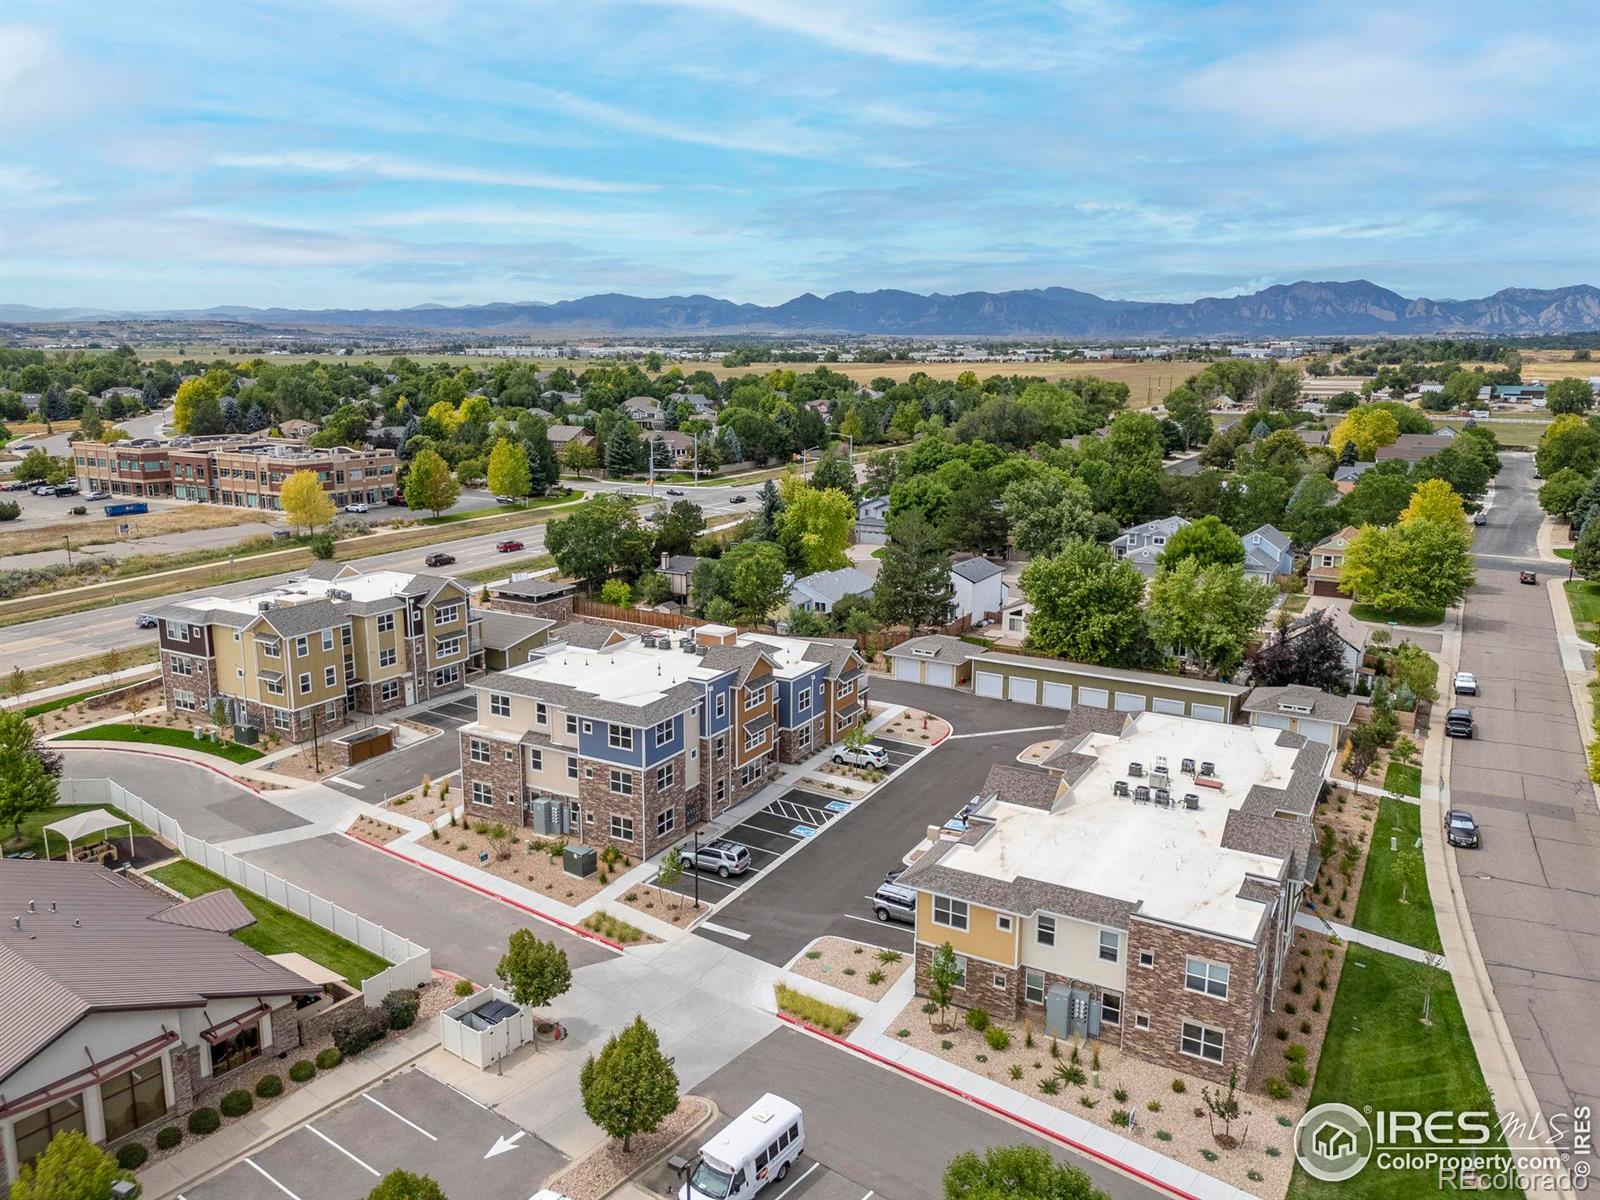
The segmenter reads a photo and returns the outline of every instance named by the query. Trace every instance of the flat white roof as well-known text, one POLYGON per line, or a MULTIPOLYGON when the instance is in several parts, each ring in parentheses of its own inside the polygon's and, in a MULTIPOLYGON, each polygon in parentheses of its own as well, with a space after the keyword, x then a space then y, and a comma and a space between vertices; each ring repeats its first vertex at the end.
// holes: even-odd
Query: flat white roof
POLYGON ((1142 902, 1141 915, 1242 938, 1253 937, 1261 916, 1261 904, 1237 897, 1246 875, 1278 876, 1282 862, 1278 857, 1223 848, 1221 840, 1228 813, 1240 808, 1252 786, 1285 787, 1298 751, 1275 744, 1280 731, 1147 713, 1137 715, 1123 736, 1093 733, 1076 749, 1099 759, 1049 811, 998 803, 992 805, 996 825, 977 845, 956 845, 943 856, 940 866, 1009 881, 1024 877, 1130 902, 1142 902), (1157 759, 1165 756, 1175 800, 1192 791, 1200 796, 1199 811, 1137 803, 1112 794, 1113 780, 1145 785, 1157 759), (1221 789, 1198 787, 1178 770, 1184 758, 1214 762, 1221 789), (1129 763, 1142 762, 1146 778, 1128 778, 1129 763))
POLYGON ((269 599, 289 604, 327 598, 332 590, 348 593, 351 602, 365 602, 400 595, 415 579, 414 573, 381 570, 352 575, 336 580, 299 578, 244 597, 211 596, 182 600, 176 603, 198 610, 221 610, 255 615, 258 610, 258 602, 269 599))
MULTIPOLYGON (((563 645, 546 656, 511 668, 500 674, 561 685, 613 703, 643 707, 663 698, 666 692, 684 682, 710 680, 720 673, 704 667, 700 655, 684 653, 675 646, 670 650, 643 647, 636 637, 601 650, 563 645)), ((483 684, 493 691, 492 681, 483 684)))

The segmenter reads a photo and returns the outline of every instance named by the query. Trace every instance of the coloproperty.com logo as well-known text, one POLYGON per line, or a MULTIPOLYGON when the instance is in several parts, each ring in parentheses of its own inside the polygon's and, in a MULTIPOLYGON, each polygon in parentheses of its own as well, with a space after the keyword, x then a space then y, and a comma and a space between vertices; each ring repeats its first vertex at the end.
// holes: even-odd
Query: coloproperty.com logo
POLYGON ((1310 1176, 1326 1182, 1343 1182, 1369 1169, 1387 1171, 1425 1171, 1435 1176, 1439 1190, 1477 1190, 1485 1188, 1586 1191, 1594 1163, 1592 1113, 1588 1106, 1576 1106, 1570 1114, 1538 1115, 1529 1123, 1513 1113, 1358 1109, 1345 1103, 1325 1103, 1308 1110, 1294 1130, 1296 1159, 1310 1176))

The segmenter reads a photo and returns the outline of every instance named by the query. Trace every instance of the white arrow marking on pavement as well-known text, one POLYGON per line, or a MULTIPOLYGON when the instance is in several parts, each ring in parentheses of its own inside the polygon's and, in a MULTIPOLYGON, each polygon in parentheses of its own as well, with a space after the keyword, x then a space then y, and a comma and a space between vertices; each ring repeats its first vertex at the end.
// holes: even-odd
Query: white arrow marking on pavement
POLYGON ((495 1143, 484 1156, 485 1160, 516 1148, 519 1140, 525 1135, 525 1131, 519 1130, 509 1137, 498 1137, 495 1143))

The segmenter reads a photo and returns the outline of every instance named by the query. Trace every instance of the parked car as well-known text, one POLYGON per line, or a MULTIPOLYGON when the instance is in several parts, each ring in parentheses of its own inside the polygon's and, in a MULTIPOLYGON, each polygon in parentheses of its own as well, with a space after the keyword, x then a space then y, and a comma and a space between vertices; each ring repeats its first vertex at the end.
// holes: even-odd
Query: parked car
POLYGON ((1469 672, 1459 672, 1455 675, 1453 689, 1456 695, 1478 695, 1478 685, 1474 674, 1469 672))
POLYGON ((736 495, 730 498, 729 503, 734 504, 743 504, 747 502, 747 497, 741 494, 742 495, 736 495))
POLYGON ((1479 828, 1471 814, 1463 810, 1450 809, 1445 815, 1445 831, 1449 845, 1470 848, 1480 848, 1480 833, 1479 828))
POLYGON ((407 502, 404 496, 400 494, 393 494, 386 498, 385 503, 390 506, 397 507, 407 507, 407 502))
POLYGON ((698 849, 691 848, 686 858, 687 864, 698 870, 710 870, 725 879, 732 875, 743 875, 751 868, 751 856, 747 847, 723 838, 699 845, 698 849))
POLYGON ((1537 572, 1524 570, 1520 572, 1519 579, 1519 583, 1524 584, 1537 585, 1537 572))
POLYGON ((89 502, 95 502, 104 501, 110 499, 110 493, 103 490, 91 491, 84 499, 89 502))
POLYGON ((44 497, 56 495, 56 489, 54 485, 44 484, 36 484, 32 489, 33 495, 44 497))
POLYGON ((522 502, 517 498, 509 496, 497 495, 494 498, 498 504, 507 505, 514 505, 522 502))
POLYGON ((683 490, 675 488, 667 488, 665 494, 669 496, 680 497, 685 495, 683 490))
POLYGON ((898 921, 914 925, 916 921, 916 893, 913 889, 894 883, 885 883, 879 886, 871 899, 875 918, 881 922, 898 921))
POLYGON ((444 552, 434 552, 427 555, 424 561, 427 567, 438 567, 453 564, 457 561, 454 555, 444 552))
POLYGON ((15 453, 25 453, 36 448, 33 444, 25 443, 18 443, 11 446, 10 450, 15 453))
POLYGON ((366 503, 360 502, 355 502, 346 505, 344 509, 345 513, 358 514, 364 514, 369 511, 369 507, 366 503))
POLYGON ((1473 524, 1476 526, 1485 526, 1487 523, 1487 515, 1483 512, 1479 512, 1473 515, 1473 524))
POLYGON ((512 539, 499 541, 495 547, 498 553, 509 553, 522 551, 525 547, 523 541, 512 539))
POLYGON ((1460 707, 1450 709, 1446 715, 1445 726, 1446 737, 1474 738, 1474 723, 1470 709, 1460 707))
POLYGON ((150 614, 146 613, 137 615, 135 619, 136 628, 145 629, 156 628, 159 623, 157 618, 150 614))
POLYGON ((841 744, 835 750, 831 761, 837 764, 880 769, 886 768, 889 763, 888 752, 882 747, 871 743, 858 750, 853 750, 841 744))
POLYGON ((2 490, 9 492, 30 491, 32 486, 28 481, 14 480, 5 483, 2 490))

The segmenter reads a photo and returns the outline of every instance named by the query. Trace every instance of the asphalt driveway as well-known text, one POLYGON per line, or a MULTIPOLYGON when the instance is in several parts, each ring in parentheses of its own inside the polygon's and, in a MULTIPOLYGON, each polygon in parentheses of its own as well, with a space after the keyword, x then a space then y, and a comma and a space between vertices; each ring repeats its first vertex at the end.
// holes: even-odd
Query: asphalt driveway
POLYGON ((71 779, 112 779, 178 822, 188 834, 214 843, 301 827, 309 822, 273 804, 257 793, 206 767, 177 758, 130 751, 71 749, 72 742, 53 744, 63 751, 63 777, 71 779))

